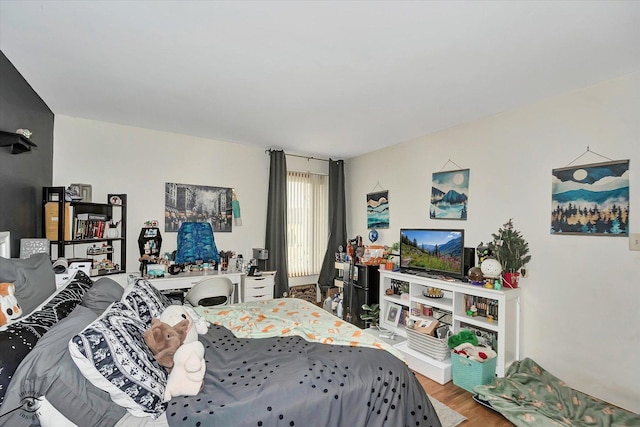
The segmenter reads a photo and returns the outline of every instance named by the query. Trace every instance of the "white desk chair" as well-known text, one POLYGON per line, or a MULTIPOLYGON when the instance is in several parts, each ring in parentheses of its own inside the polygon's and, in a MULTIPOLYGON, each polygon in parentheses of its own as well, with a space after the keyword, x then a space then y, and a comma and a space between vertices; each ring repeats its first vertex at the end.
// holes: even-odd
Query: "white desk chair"
POLYGON ((193 306, 206 306, 227 305, 231 303, 233 291, 233 283, 229 278, 223 277, 211 277, 202 280, 194 285, 187 293, 185 299, 193 306))

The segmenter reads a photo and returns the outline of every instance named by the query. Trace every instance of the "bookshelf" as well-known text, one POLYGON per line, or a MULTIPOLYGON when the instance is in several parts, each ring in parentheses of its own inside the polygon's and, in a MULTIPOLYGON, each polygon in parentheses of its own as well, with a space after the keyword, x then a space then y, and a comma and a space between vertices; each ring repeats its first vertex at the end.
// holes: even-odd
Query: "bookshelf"
MULTIPOLYGON (((409 274, 380 270, 380 326, 404 337, 408 336, 404 326, 390 324, 387 316, 391 303, 411 313, 411 308, 417 310, 410 316, 414 321, 425 320, 434 320, 434 315, 425 314, 424 307, 432 308, 433 314, 437 311, 442 322, 450 325, 455 333, 465 328, 477 329, 485 332, 487 336, 495 337, 495 349, 497 353, 497 376, 503 376, 511 363, 520 358, 520 288, 496 290, 473 285, 459 281, 452 281, 409 274), (402 298, 397 295, 386 295, 385 290, 399 283, 403 283, 409 287, 408 298, 402 298), (472 304, 478 309, 476 315, 468 315, 472 304), (418 307, 423 307, 423 312, 417 311, 418 307)), ((423 353, 410 349, 406 341, 395 346, 405 355, 410 368, 442 384, 451 380, 451 359, 441 361, 434 359, 423 353)))
POLYGON ((42 228, 44 237, 50 241, 50 246, 52 259, 63 257, 68 258, 92 259, 92 276, 99 276, 126 272, 126 220, 127 198, 126 194, 107 194, 107 203, 100 203, 81 201, 65 201, 65 187, 43 187, 42 196, 42 228), (109 232, 109 222, 118 222, 119 233, 109 232), (117 268, 110 268, 110 264, 117 265, 117 268), (118 204, 108 202, 117 200, 118 204), (100 266, 105 268, 95 268, 100 266))

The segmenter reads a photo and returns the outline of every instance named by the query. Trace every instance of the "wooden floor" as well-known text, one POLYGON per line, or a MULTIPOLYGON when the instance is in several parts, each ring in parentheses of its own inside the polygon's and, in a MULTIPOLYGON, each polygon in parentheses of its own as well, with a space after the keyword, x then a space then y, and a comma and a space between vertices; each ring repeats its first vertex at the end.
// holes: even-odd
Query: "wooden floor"
POLYGON ((459 425, 462 427, 508 427, 514 425, 501 415, 475 402, 472 398, 472 394, 463 389, 456 386, 451 381, 442 385, 416 372, 416 376, 429 396, 433 397, 466 417, 468 419, 459 425))

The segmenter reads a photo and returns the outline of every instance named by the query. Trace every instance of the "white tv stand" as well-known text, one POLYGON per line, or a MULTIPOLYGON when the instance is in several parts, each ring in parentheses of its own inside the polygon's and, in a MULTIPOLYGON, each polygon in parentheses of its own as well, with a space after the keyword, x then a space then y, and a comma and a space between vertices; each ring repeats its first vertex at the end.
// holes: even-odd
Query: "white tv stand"
MULTIPOLYGON (((520 358, 519 350, 520 312, 520 292, 519 288, 498 290, 490 289, 455 280, 447 280, 380 269, 380 326, 404 337, 408 336, 403 326, 394 326, 386 320, 390 303, 395 303, 410 310, 420 304, 451 313, 453 333, 458 333, 463 323, 497 333, 497 362, 496 375, 503 376, 510 363, 520 358), (481 316, 469 317, 465 310, 465 299, 472 296, 487 298, 497 301, 497 320, 490 321, 481 316), (403 298, 398 295, 386 295, 385 290, 390 288, 393 279, 409 283, 409 298, 403 298), (422 292, 431 287, 441 289, 445 295, 441 298, 426 298, 422 292)), ((410 349, 406 340, 394 346, 405 355, 410 368, 442 384, 451 380, 451 358, 442 361, 436 360, 423 353, 410 349)), ((434 319, 421 314, 411 316, 412 320, 434 319)))

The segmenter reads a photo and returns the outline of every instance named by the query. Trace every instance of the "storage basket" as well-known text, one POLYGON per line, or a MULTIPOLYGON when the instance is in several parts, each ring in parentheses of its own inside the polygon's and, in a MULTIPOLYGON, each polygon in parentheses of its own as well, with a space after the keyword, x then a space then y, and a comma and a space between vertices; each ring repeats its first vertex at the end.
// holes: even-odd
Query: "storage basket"
POLYGON ((447 340, 439 339, 435 337, 417 332, 410 328, 406 328, 408 344, 409 348, 425 354, 439 361, 444 360, 450 356, 450 350, 447 344, 447 340))
POLYGON ((479 362, 465 357, 455 353, 451 353, 452 363, 452 376, 454 384, 472 393, 475 386, 491 383, 495 376, 497 356, 484 362, 479 362))

